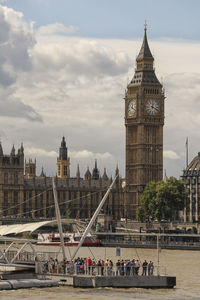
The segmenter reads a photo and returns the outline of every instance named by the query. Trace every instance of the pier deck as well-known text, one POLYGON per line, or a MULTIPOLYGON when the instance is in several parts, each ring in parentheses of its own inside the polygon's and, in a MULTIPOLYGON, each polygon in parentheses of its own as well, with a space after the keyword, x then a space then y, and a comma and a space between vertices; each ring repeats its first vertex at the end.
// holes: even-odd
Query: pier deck
POLYGON ((80 275, 52 274, 51 278, 58 281, 60 285, 65 285, 82 288, 93 288, 102 287, 125 288, 173 288, 176 284, 176 277, 170 276, 142 276, 138 275, 132 276, 101 276, 95 275, 97 276, 83 275, 85 276, 80 275))

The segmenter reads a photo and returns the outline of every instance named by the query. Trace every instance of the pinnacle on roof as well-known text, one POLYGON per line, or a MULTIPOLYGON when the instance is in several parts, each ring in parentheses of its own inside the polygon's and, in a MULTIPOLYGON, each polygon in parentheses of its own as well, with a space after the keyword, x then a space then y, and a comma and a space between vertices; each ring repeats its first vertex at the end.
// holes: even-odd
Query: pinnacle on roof
POLYGON ((77 166, 76 177, 79 178, 80 178, 80 174, 79 163, 77 166))
POLYGON ((59 158, 57 159, 62 160, 67 160, 68 158, 66 143, 64 135, 62 138, 61 145, 59 149, 59 158))
POLYGON ((21 143, 21 147, 20 150, 22 154, 24 151, 23 143, 21 143))
POLYGON ((146 31, 147 31, 146 25, 145 23, 144 33, 144 37, 143 41, 142 46, 136 60, 137 62, 140 61, 144 60, 145 59, 149 59, 154 60, 153 55, 152 55, 148 44, 146 31))
POLYGON ((92 173, 92 179, 98 180, 99 178, 99 171, 97 167, 97 161, 95 158, 95 166, 92 173))
POLYGON ((107 181, 108 179, 107 173, 106 172, 106 168, 104 168, 104 172, 102 178, 102 179, 107 181))
POLYGON ((13 146, 11 150, 11 154, 9 155, 14 156, 15 154, 15 148, 13 143, 13 146))
POLYGON ((66 147, 66 143, 65 138, 63 135, 61 143, 61 147, 66 147))
POLYGON ((86 180, 92 179, 91 178, 91 173, 89 169, 89 167, 87 167, 87 170, 84 176, 86 180))
POLYGON ((3 156, 3 150, 2 145, 0 140, 0 155, 3 156))
POLYGON ((40 176, 41 177, 45 177, 44 171, 42 166, 42 170, 40 176))

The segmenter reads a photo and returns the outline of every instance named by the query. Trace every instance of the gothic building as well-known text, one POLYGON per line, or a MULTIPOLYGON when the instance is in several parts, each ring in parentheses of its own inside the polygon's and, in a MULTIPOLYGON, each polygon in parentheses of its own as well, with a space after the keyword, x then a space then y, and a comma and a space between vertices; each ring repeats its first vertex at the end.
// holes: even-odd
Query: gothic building
MULTIPOLYGON (((2 146, 0 143, 0 216, 27 217, 36 218, 53 218, 55 214, 52 185, 52 178, 45 175, 43 168, 40 176, 36 176, 36 161, 29 160, 24 162, 24 150, 22 145, 16 154, 13 146, 10 155, 4 155, 2 146)), ((84 178, 81 177, 79 166, 77 168, 76 177, 70 177, 70 167, 65 138, 63 136, 59 152, 59 156, 57 160, 57 171, 56 184, 61 213, 62 217, 79 218, 90 218, 96 209, 98 205, 112 181, 112 178, 108 179, 105 168, 101 178, 96 160, 92 174, 88 168, 85 173, 84 178)), ((105 206, 104 211, 115 219, 119 219, 124 215, 123 206, 123 191, 121 185, 121 179, 118 177, 112 191, 109 196, 105 206)), ((119 174, 118 166, 115 173, 119 174)))
POLYGON ((164 95, 162 86, 156 76, 154 68, 154 59, 151 53, 147 40, 146 27, 145 27, 143 43, 136 60, 136 66, 135 73, 132 80, 128 85, 125 95, 125 116, 126 138, 126 185, 125 208, 125 213, 127 217, 132 218, 136 216, 136 211, 140 203, 139 199, 144 189, 145 185, 151 181, 158 181, 163 179, 163 136, 164 114, 164 95))
POLYGON ((184 207, 184 222, 198 222, 200 218, 200 153, 198 153, 198 155, 194 158, 183 172, 182 179, 184 180, 188 196, 184 207))

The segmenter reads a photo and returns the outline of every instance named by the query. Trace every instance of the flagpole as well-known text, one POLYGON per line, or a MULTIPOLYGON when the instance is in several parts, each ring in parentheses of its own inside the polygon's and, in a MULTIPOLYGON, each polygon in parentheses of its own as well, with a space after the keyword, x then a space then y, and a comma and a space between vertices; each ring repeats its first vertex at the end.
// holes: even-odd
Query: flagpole
POLYGON ((186 169, 188 165, 188 136, 186 139, 186 169))

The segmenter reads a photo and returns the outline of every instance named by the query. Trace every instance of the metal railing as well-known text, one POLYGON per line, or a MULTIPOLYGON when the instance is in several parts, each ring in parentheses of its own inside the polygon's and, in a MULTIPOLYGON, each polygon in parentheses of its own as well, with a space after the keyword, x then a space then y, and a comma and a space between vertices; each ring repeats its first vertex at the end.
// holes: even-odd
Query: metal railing
POLYGON ((56 264, 51 264, 51 261, 42 262, 36 261, 36 273, 40 275, 45 274, 59 275, 64 274, 68 275, 91 276, 163 276, 167 275, 166 271, 166 267, 160 266, 155 266, 150 270, 147 266, 146 272, 143 272, 143 267, 137 268, 130 266, 131 267, 109 266, 92 266, 82 265, 74 263, 69 262, 63 263, 63 262, 56 264))

